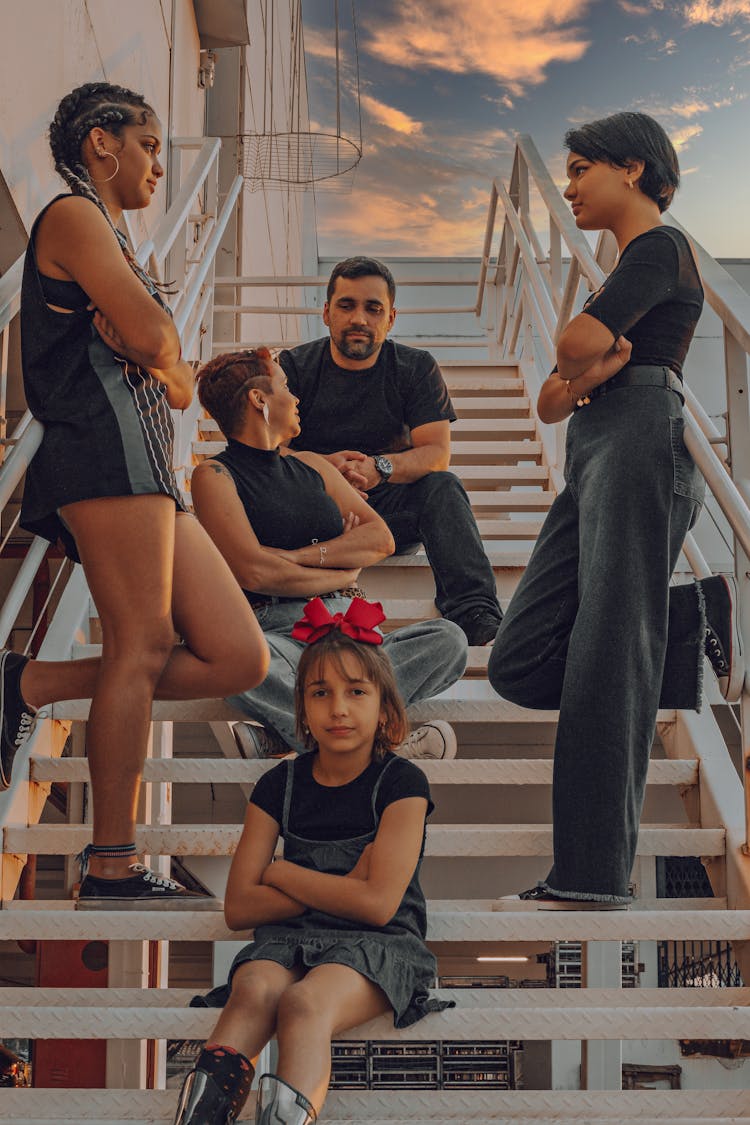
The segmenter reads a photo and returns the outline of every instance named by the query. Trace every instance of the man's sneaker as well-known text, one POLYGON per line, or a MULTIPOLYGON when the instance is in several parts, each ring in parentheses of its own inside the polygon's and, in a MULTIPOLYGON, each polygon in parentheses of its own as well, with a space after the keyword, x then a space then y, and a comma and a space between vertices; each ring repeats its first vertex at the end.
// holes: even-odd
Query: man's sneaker
POLYGON ((223 908, 222 902, 214 897, 187 890, 182 884, 157 873, 140 863, 133 863, 127 868, 133 875, 120 879, 100 878, 87 873, 81 883, 77 906, 78 910, 162 910, 217 911, 223 908))
POLYGON ((416 728, 395 751, 401 757, 414 760, 424 759, 433 760, 447 760, 455 758, 457 751, 457 741, 454 731, 448 722, 443 720, 435 720, 422 725, 416 728))
POLYGON ((741 698, 745 677, 745 665, 738 616, 738 591, 734 576, 717 575, 700 581, 705 601, 706 621, 705 652, 718 679, 720 691, 728 702, 736 702, 741 698))
POLYGON ((592 899, 565 899, 556 896, 547 891, 544 887, 537 886, 517 895, 504 896, 493 903, 492 911, 554 910, 582 911, 601 910, 627 910, 629 904, 625 902, 600 901, 592 899))
POLYGON ((501 617, 486 610, 479 610, 457 622, 466 635, 469 646, 483 646, 493 642, 501 623, 501 617))
POLYGON ((5 790, 10 786, 12 766, 17 752, 26 742, 33 731, 37 714, 25 703, 20 690, 20 679, 28 658, 22 655, 5 650, 0 657, 0 790, 5 790))
POLYGON ((247 722, 236 722, 233 727, 233 733, 237 746, 242 757, 248 759, 261 759, 288 755, 292 750, 275 731, 269 728, 247 722))

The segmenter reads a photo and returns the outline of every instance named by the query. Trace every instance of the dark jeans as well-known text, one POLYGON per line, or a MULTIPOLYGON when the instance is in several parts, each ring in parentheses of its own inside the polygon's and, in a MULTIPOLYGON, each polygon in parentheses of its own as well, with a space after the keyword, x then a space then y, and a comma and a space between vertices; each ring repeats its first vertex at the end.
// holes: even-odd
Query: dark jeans
POLYGON ((459 479, 450 472, 435 471, 412 483, 404 484, 383 483, 368 493, 369 503, 388 525, 395 539, 397 553, 418 542, 423 544, 433 573, 436 589, 435 605, 442 616, 460 624, 479 610, 499 620, 503 616, 497 599, 494 573, 485 551, 467 495, 459 479))
POLYGON ((507 610, 489 660, 488 677, 496 692, 527 708, 560 709, 555 749, 553 791, 554 863, 545 885, 561 897, 626 901, 658 707, 699 708, 705 627, 704 599, 699 585, 668 587, 685 536, 700 512, 705 484, 684 444, 680 397, 666 388, 633 386, 594 400, 571 418, 567 432, 566 487, 552 504, 527 568, 507 610))

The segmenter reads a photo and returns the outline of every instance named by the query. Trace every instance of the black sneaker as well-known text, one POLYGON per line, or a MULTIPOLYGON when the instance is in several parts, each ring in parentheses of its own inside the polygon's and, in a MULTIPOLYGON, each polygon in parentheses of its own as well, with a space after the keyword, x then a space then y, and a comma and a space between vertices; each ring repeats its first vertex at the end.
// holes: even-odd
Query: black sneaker
POLYGON ((80 885, 77 908, 83 910, 169 910, 215 911, 223 909, 223 903, 214 897, 187 890, 181 883, 156 873, 141 863, 133 863, 127 869, 134 874, 122 879, 100 878, 87 873, 80 885))
POLYGON ((556 910, 579 911, 603 910, 607 911, 616 910, 628 910, 629 903, 625 902, 600 901, 593 899, 570 899, 558 897, 541 886, 537 886, 522 892, 518 895, 505 896, 494 902, 492 907, 493 911, 514 910, 556 910))
POLYGON ((20 680, 23 669, 28 661, 28 657, 6 650, 0 656, 0 791, 10 787, 11 773, 14 759, 18 751, 26 742, 33 731, 36 720, 36 714, 25 702, 20 691, 20 680))
POLYGON ((734 576, 718 575, 700 581, 705 601, 706 621, 705 652, 717 677, 722 695, 729 702, 736 702, 741 698, 745 677, 745 664, 738 616, 738 591, 734 576))
POLYGON ((462 619, 457 622, 466 635, 469 646, 483 646, 493 642, 501 623, 501 618, 485 610, 480 610, 462 619))

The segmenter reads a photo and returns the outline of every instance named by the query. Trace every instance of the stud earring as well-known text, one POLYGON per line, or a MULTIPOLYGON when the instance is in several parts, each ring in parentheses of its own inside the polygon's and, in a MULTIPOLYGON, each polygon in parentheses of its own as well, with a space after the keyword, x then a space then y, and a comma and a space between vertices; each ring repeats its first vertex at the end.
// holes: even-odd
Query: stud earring
POLYGON ((102 159, 109 157, 115 161, 115 169, 111 176, 104 179, 97 179, 90 175, 90 178, 93 183, 105 183, 110 181, 116 177, 119 171, 119 161, 116 155, 106 150, 97 151, 97 156, 102 159))

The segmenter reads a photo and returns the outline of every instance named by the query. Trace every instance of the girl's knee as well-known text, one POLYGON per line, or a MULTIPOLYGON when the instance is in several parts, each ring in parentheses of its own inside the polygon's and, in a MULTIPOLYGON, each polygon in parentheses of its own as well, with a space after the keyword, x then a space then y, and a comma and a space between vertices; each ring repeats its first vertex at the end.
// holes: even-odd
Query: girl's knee
POLYGON ((136 630, 125 630, 109 626, 106 620, 102 622, 103 643, 102 648, 103 663, 110 665, 115 664, 122 669, 123 675, 137 679, 144 676, 155 685, 173 651, 176 641, 172 617, 144 623, 136 630))
POLYGON ((279 986, 260 973, 247 967, 243 973, 243 966, 239 967, 232 979, 230 997, 230 1003, 244 1009, 250 1009, 255 1012, 261 1011, 272 1014, 275 1010, 279 1000, 280 990, 279 986))
POLYGON ((280 1028, 285 1024, 300 1022, 306 1023, 319 1022, 325 1022, 325 1009, 322 997, 306 984, 304 980, 288 986, 279 998, 277 1013, 277 1021, 280 1028))

